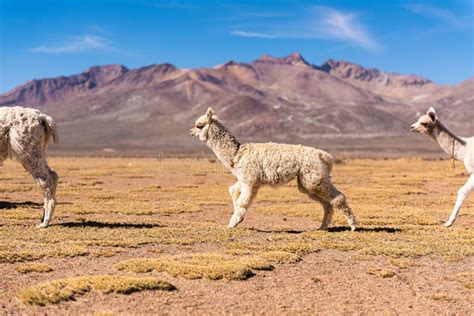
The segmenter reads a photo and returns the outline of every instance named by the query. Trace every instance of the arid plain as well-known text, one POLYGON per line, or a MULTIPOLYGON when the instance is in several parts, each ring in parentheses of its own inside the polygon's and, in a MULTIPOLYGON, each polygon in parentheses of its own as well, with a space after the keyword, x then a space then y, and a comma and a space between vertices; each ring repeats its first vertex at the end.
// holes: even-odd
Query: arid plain
POLYGON ((214 159, 115 158, 51 157, 50 164, 60 175, 57 207, 52 226, 46 229, 37 229, 41 214, 41 193, 27 173, 16 163, 8 161, 0 169, 0 314, 57 314, 74 313, 103 315, 126 313, 252 313, 313 313, 329 314, 346 312, 399 314, 472 313, 474 278, 474 204, 468 200, 453 228, 447 229, 440 224, 448 218, 458 188, 466 181, 465 171, 459 163, 456 171, 450 171, 448 161, 411 158, 389 159, 342 159, 334 166, 333 181, 347 195, 360 223, 357 232, 349 231, 341 214, 337 214, 329 232, 317 231, 323 214, 322 207, 298 192, 295 182, 277 189, 264 188, 260 191, 245 220, 237 229, 229 230, 226 226, 232 211, 227 189, 233 182, 232 176, 214 159))

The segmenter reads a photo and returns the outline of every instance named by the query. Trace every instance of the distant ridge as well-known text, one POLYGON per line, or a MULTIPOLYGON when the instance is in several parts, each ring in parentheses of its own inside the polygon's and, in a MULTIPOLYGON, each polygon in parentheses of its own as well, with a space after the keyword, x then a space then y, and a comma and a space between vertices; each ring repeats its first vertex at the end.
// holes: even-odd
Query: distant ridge
POLYGON ((254 140, 271 140, 298 143, 317 143, 320 138, 343 137, 354 139, 407 136, 407 128, 421 112, 434 104, 447 125, 460 134, 474 133, 474 78, 453 86, 442 86, 420 76, 390 73, 344 61, 328 60, 319 66, 311 64, 298 52, 281 58, 265 55, 250 63, 231 61, 212 68, 180 69, 168 63, 130 69, 122 65, 94 66, 77 75, 31 80, 0 96, 0 106, 12 106, 16 105, 39 108, 54 116, 62 132, 72 140, 67 144, 76 148, 95 147, 153 148, 175 146, 186 148, 201 146, 188 136, 188 131, 197 116, 205 112, 208 106, 213 106, 218 115, 239 138, 254 140))

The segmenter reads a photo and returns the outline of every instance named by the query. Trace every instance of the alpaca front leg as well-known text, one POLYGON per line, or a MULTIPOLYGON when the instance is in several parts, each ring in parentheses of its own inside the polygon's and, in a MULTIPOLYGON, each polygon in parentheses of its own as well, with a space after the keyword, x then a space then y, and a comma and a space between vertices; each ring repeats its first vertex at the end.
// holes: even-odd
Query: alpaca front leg
POLYGON ((231 195, 233 203, 234 209, 235 207, 236 202, 240 195, 240 186, 239 182, 236 182, 235 184, 229 187, 229 194, 231 195))
POLYGON ((244 218, 245 214, 253 199, 256 193, 257 189, 245 184, 240 184, 240 197, 239 195, 234 204, 234 212, 232 216, 228 225, 228 228, 235 228, 244 218))
POLYGON ((49 198, 51 199, 47 199, 44 206, 44 210, 43 217, 41 223, 37 226, 40 228, 44 228, 48 226, 51 220, 54 213, 55 206, 56 202, 54 198, 49 198))
POLYGON ((474 188, 474 175, 471 175, 470 177, 464 186, 458 191, 457 198, 454 208, 448 220, 444 225, 444 226, 449 227, 454 223, 461 208, 465 200, 473 190, 474 188))

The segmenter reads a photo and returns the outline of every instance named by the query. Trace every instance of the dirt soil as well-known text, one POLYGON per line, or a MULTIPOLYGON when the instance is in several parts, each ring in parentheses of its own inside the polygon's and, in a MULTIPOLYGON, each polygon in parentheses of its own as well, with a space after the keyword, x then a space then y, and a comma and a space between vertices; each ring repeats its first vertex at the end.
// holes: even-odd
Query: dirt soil
POLYGON ((335 165, 333 179, 338 188, 345 192, 360 222, 359 231, 349 232, 343 217, 338 213, 329 232, 317 231, 322 215, 322 208, 297 191, 295 182, 277 189, 263 188, 241 225, 236 230, 228 230, 226 226, 231 214, 231 200, 226 190, 233 182, 231 175, 223 170, 219 163, 209 159, 81 158, 53 157, 49 163, 62 177, 57 195, 59 201, 52 226, 43 230, 36 228, 41 216, 41 192, 17 163, 7 162, 0 169, 0 314, 94 314, 98 315, 119 314, 369 314, 472 314, 474 298, 474 204, 468 199, 454 227, 447 229, 440 224, 448 218, 457 190, 468 178, 459 163, 455 172, 449 172, 449 162, 418 159, 347 159, 335 165), (131 259, 183 258, 199 254, 226 254, 231 264, 246 256, 263 258, 270 253, 294 254, 299 260, 269 260, 273 270, 251 270, 254 275, 244 280, 197 278, 188 278, 183 270, 154 270, 143 273, 117 269, 116 264, 131 259), (105 293, 96 290, 76 295, 72 299, 39 306, 23 302, 18 295, 25 288, 53 280, 92 275, 153 276, 176 286, 176 291, 144 290, 129 294, 105 293), (51 267, 51 272, 19 273, 19 266, 40 264, 51 267))

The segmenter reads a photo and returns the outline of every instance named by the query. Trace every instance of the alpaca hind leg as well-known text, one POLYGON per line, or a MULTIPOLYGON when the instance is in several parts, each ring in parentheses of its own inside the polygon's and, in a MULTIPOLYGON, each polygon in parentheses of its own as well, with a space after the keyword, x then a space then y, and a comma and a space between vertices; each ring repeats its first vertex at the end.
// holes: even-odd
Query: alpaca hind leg
POLYGON ((474 174, 469 177, 469 178, 465 185, 458 191, 457 198, 454 208, 448 220, 444 225, 448 227, 452 226, 455 221, 460 210, 465 200, 474 189, 474 174))
POLYGON ((326 230, 331 222, 334 209, 338 209, 342 211, 347 220, 353 232, 356 228, 357 222, 352 210, 347 203, 345 196, 339 191, 332 184, 328 175, 325 177, 318 173, 310 173, 302 175, 298 179, 298 189, 303 192, 306 191, 312 199, 319 201, 324 206, 324 215, 320 230, 326 230))
POLYGON ((323 206, 324 212, 324 213, 321 225, 320 224, 319 230, 327 230, 332 221, 333 213, 334 213, 334 209, 330 203, 325 201, 317 196, 316 194, 307 192, 308 196, 312 199, 319 202, 323 206))
POLYGON ((338 194, 330 202, 333 207, 342 211, 351 229, 351 231, 355 231, 357 225, 357 221, 355 216, 352 210, 348 204, 347 205, 347 200, 344 194, 340 192, 338 192, 338 194))
MULTIPOLYGON (((329 204, 328 209, 337 209, 341 211, 344 215, 352 231, 356 230, 357 221, 355 216, 352 210, 348 204, 345 196, 342 192, 338 191, 334 185, 327 179, 321 182, 317 187, 317 194, 320 199, 329 204)), ((328 211, 328 215, 332 215, 332 211, 328 211)), ((323 218, 323 226, 324 222, 323 218)))
POLYGON ((298 190, 302 193, 307 194, 311 199, 321 203, 324 209, 324 214, 322 222, 320 227, 319 230, 327 230, 331 222, 333 213, 333 209, 330 203, 326 202, 318 197, 313 191, 309 191, 304 187, 303 183, 304 179, 298 178, 297 183, 298 190))
POLYGON ((258 189, 258 187, 245 184, 240 184, 240 195, 237 199, 234 204, 234 211, 227 228, 235 228, 243 220, 248 208, 256 194, 258 189))
POLYGON ((56 172, 49 168, 45 159, 44 158, 37 161, 30 160, 26 161, 23 161, 23 165, 27 171, 31 174, 37 183, 43 191, 44 197, 44 206, 42 220, 38 227, 43 228, 48 226, 53 216, 56 203, 56 191, 58 180, 58 176, 56 172))

